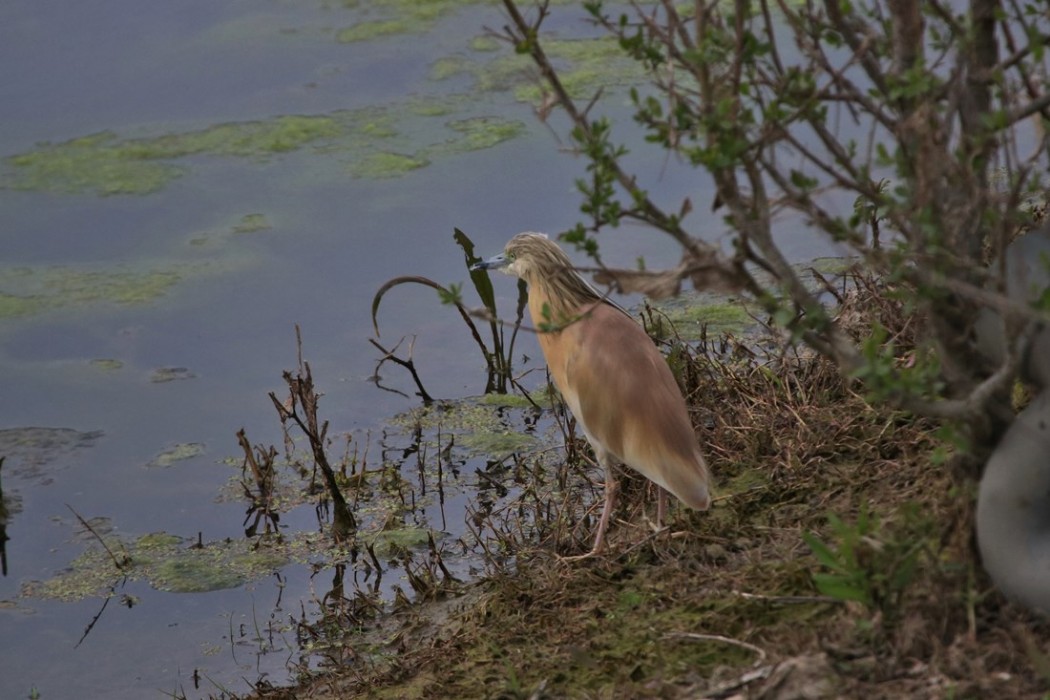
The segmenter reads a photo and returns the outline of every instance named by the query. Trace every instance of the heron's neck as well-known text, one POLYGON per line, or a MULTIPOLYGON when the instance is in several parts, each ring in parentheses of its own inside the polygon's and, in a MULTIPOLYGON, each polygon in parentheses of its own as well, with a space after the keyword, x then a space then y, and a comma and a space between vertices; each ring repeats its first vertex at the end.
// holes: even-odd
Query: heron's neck
POLYGON ((587 308, 603 301, 602 296, 573 270, 567 268, 540 275, 534 275, 528 280, 533 314, 547 307, 550 317, 542 319, 554 323, 562 323, 578 315, 587 308))

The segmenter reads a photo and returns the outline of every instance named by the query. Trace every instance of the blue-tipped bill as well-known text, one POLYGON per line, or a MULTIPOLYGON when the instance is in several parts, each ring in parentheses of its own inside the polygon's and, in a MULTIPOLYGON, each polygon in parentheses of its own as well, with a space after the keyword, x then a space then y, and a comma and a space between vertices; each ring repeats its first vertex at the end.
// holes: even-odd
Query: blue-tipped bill
POLYGON ((510 264, 511 260, 505 253, 501 253, 486 260, 480 261, 474 264, 470 267, 470 271, 484 270, 489 269, 500 269, 510 264))

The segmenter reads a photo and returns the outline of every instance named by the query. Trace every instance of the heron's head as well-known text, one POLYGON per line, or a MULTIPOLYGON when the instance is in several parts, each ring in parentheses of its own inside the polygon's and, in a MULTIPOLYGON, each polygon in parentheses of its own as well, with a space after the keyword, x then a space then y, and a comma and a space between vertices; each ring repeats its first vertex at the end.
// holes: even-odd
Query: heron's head
POLYGON ((496 269, 524 280, 531 285, 566 273, 573 274, 571 261, 561 248, 542 233, 527 232, 516 235, 509 241, 501 254, 482 262, 476 263, 472 269, 496 269))
POLYGON ((558 245, 541 233, 525 232, 514 236, 507 244, 502 253, 490 259, 473 265, 471 269, 497 269, 524 280, 530 289, 530 299, 535 295, 559 317, 570 317, 586 304, 593 304, 605 300, 575 270, 570 259, 558 245))

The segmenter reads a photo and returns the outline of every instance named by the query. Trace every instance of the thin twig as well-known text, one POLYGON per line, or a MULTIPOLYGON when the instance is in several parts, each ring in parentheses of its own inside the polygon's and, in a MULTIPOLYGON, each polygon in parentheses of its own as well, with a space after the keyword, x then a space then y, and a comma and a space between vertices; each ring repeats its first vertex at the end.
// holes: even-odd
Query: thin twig
MULTIPOLYGON (((373 338, 368 338, 370 343, 385 354, 377 363, 373 378, 379 387, 379 370, 383 363, 390 361, 408 370, 418 390, 417 395, 423 400, 424 404, 429 404, 434 401, 433 397, 427 392, 416 369, 413 358, 414 338, 409 345, 409 356, 407 360, 401 358, 394 354, 403 342, 403 337, 393 349, 386 348, 373 338)), ((395 390, 389 390, 401 393, 395 390)))
POLYGON ((844 604, 844 600, 827 596, 773 596, 769 595, 748 593, 743 591, 732 591, 732 594, 738 597, 749 600, 754 600, 778 604, 844 604))
POLYGON ((119 559, 110 548, 98 532, 74 509, 68 504, 66 506, 74 515, 85 529, 98 540, 112 560, 118 570, 123 571, 130 562, 130 558, 125 554, 123 558, 119 559))
POLYGON ((686 632, 673 632, 664 635, 664 639, 687 639, 697 641, 703 641, 723 643, 733 645, 750 651, 758 656, 755 662, 756 666, 762 663, 767 656, 766 652, 761 648, 753 644, 736 639, 720 635, 686 632))

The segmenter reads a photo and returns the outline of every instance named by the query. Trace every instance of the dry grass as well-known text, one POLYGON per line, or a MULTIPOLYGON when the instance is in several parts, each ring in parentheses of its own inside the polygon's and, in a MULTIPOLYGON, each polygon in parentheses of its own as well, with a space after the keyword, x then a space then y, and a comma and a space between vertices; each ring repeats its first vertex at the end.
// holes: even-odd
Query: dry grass
MULTIPOLYGON (((558 470, 536 461, 517 464, 520 495, 500 509, 475 515, 493 561, 490 577, 461 593, 440 592, 434 602, 401 610, 379 655, 360 656, 344 669, 291 690, 270 690, 264 697, 517 698, 692 698, 713 697, 794 698, 1047 698, 1050 625, 1001 599, 976 564, 970 533, 973 486, 952 478, 934 424, 868 404, 819 356, 793 355, 759 362, 741 344, 722 342, 697 348, 676 344, 671 360, 687 388, 697 431, 718 481, 716 506, 706 515, 675 509, 670 529, 653 534, 643 516, 654 511, 649 487, 637 478, 625 483, 606 555, 580 563, 562 564, 555 555, 586 549, 594 519, 581 516, 601 495, 585 485, 588 469, 575 451, 558 470), (822 564, 803 536, 810 531, 844 564, 839 572, 822 564)), ((917 344, 895 302, 882 300, 876 311, 904 353, 917 344)), ((843 314, 872 313, 873 290, 843 298, 843 314)))

